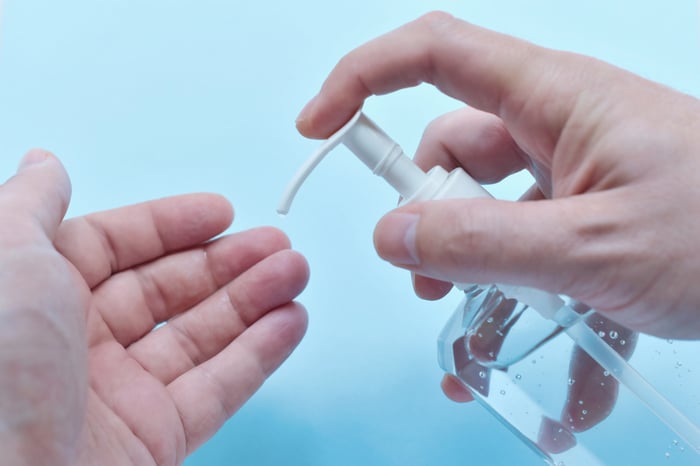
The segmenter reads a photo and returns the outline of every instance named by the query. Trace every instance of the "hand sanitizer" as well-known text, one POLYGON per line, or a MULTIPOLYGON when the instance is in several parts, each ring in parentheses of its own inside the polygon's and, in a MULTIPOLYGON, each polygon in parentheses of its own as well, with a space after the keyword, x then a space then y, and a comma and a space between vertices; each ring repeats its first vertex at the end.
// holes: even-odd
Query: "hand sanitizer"
MULTIPOLYGON (((700 454, 700 429, 647 382, 627 361, 635 342, 635 334, 598 314, 582 303, 537 289, 507 285, 456 284, 464 293, 464 299, 446 325, 438 340, 438 359, 442 368, 459 379, 479 401, 551 465, 601 465, 605 463, 584 445, 582 434, 609 415, 615 403, 618 383, 627 388, 658 418, 690 446, 688 455, 700 454), (557 358, 547 362, 557 364, 542 371, 544 379, 549 372, 555 383, 568 388, 567 394, 554 397, 540 394, 523 380, 524 364, 536 364, 544 347, 551 353, 572 357, 571 367, 563 380, 561 375, 562 361, 557 358), (590 385, 599 384, 584 394, 577 388, 590 385), (550 404, 558 405, 563 413, 555 414, 550 404), (586 380, 575 380, 579 375, 586 380)), ((325 155, 342 143, 377 175, 382 177, 399 192, 405 203, 436 199, 490 197, 489 193, 460 168, 448 172, 438 166, 425 173, 374 123, 359 111, 351 120, 325 142, 304 164, 286 189, 278 208, 279 213, 286 214, 297 191, 325 155)), ((540 380, 537 385, 541 388, 547 380, 540 380)))

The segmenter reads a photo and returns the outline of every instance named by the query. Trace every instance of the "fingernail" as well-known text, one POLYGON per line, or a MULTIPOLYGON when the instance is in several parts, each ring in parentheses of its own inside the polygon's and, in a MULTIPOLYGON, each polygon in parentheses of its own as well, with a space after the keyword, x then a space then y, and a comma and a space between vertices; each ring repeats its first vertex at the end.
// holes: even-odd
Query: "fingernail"
POLYGON ((49 153, 43 150, 39 149, 32 149, 24 155, 20 162, 18 168, 18 172, 30 166, 35 165, 41 163, 45 161, 50 157, 49 153))
POLYGON ((380 220, 377 230, 377 248, 381 257, 386 260, 397 265, 417 265, 420 263, 416 244, 416 234, 419 218, 419 214, 405 213, 390 213, 380 220))
POLYGON ((318 96, 314 96, 303 108, 296 118, 295 123, 298 125, 304 122, 308 117, 308 115, 312 110, 317 100, 318 96))

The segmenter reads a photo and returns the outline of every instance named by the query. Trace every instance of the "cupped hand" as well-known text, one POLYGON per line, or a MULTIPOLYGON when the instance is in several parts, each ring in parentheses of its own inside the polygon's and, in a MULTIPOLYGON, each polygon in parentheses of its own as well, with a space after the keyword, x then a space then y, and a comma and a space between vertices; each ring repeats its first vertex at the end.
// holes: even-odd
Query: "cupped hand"
POLYGON ((26 156, 16 176, 0 188, 0 262, 3 266, 0 278, 0 410, 2 455, 13 464, 176 465, 211 436, 244 403, 293 350, 305 332, 307 317, 302 306, 292 301, 301 291, 308 280, 308 265, 299 254, 290 250, 287 238, 278 230, 262 228, 213 239, 228 227, 233 217, 229 203, 218 196, 203 194, 174 197, 62 221, 70 198, 70 182, 59 161, 49 154, 36 150, 26 156))
POLYGON ((359 47, 344 57, 330 74, 318 95, 304 108, 296 123, 306 137, 327 137, 351 117, 367 97, 426 82, 448 95, 467 103, 468 107, 441 117, 428 127, 415 158, 424 169, 439 164, 448 169, 461 165, 480 182, 492 183, 522 169, 530 170, 538 184, 518 203, 487 199, 433 201, 405 206, 388 214, 378 224, 374 240, 380 256, 417 274, 415 286, 421 296, 437 299, 449 290, 448 282, 521 284, 575 297, 630 329, 673 338, 700 338, 700 288, 694 284, 700 273, 700 224, 695 213, 700 211, 700 104, 698 100, 589 57, 541 48, 517 39, 483 29, 443 13, 432 13, 359 47))

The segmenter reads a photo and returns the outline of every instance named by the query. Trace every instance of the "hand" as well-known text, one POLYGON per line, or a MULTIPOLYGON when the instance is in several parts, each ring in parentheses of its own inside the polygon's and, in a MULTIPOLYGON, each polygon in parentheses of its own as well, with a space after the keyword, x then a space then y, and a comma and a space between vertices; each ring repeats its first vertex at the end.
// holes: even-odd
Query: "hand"
POLYGON ((307 323, 304 307, 291 301, 304 287, 309 276, 306 261, 290 249, 287 238, 276 229, 262 228, 211 240, 228 227, 233 216, 229 204, 218 196, 202 194, 163 199, 61 222, 69 201, 71 184, 58 159, 36 150, 26 156, 16 176, 0 187, 0 374, 0 448, 7 464, 176 465, 207 439, 254 393, 268 375, 279 366, 301 339, 307 323))
POLYGON ((700 273, 700 226, 696 213, 700 211, 700 101, 591 58, 546 49, 474 26, 442 13, 433 13, 356 49, 341 60, 325 82, 319 94, 303 109, 296 126, 308 137, 327 137, 349 119, 370 94, 383 94, 426 81, 470 106, 437 119, 426 131, 415 158, 424 169, 439 163, 447 169, 462 165, 480 182, 495 182, 519 170, 529 169, 538 184, 518 203, 486 199, 433 201, 402 207, 382 218, 375 232, 375 243, 380 256, 417 274, 415 288, 422 297, 439 298, 450 288, 447 282, 498 283, 526 285, 574 297, 630 329, 673 338, 700 338, 700 289, 695 282, 700 273))

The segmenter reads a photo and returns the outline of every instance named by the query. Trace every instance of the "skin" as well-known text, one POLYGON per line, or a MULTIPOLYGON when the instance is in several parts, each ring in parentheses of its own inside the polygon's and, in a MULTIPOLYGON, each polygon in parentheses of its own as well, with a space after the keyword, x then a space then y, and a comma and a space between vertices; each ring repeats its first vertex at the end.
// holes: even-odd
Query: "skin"
POLYGON ((0 447, 5 465, 176 465, 215 433, 285 359, 302 338, 308 321, 305 309, 293 301, 308 281, 308 267, 302 256, 289 249, 289 241, 278 229, 262 228, 215 238, 229 226, 234 215, 228 201, 216 195, 200 194, 173 197, 63 221, 70 196, 70 181, 59 160, 47 152, 33 151, 26 155, 16 175, 0 188, 0 384, 0 447), (157 323, 168 323, 154 330, 157 323))
MULTIPOLYGON (((425 83, 467 104, 464 108, 436 119, 426 130, 415 159, 423 169, 439 164, 449 170, 460 165, 481 183, 493 183, 525 168, 533 174, 537 184, 518 203, 493 200, 445 200, 411 204, 388 213, 377 225, 374 238, 379 256, 414 273, 414 287, 420 296, 435 300, 450 290, 450 282, 520 284, 569 295, 632 330, 670 338, 700 338, 700 288, 695 284, 700 273, 700 225, 696 213, 700 211, 700 102, 694 98, 589 57, 547 49, 472 25, 442 12, 431 13, 357 48, 342 58, 330 74, 316 97, 301 111, 296 124, 303 136, 326 138, 351 117, 367 97, 425 83)), ((468 397, 449 379, 442 383, 447 395, 458 400, 468 397)))

